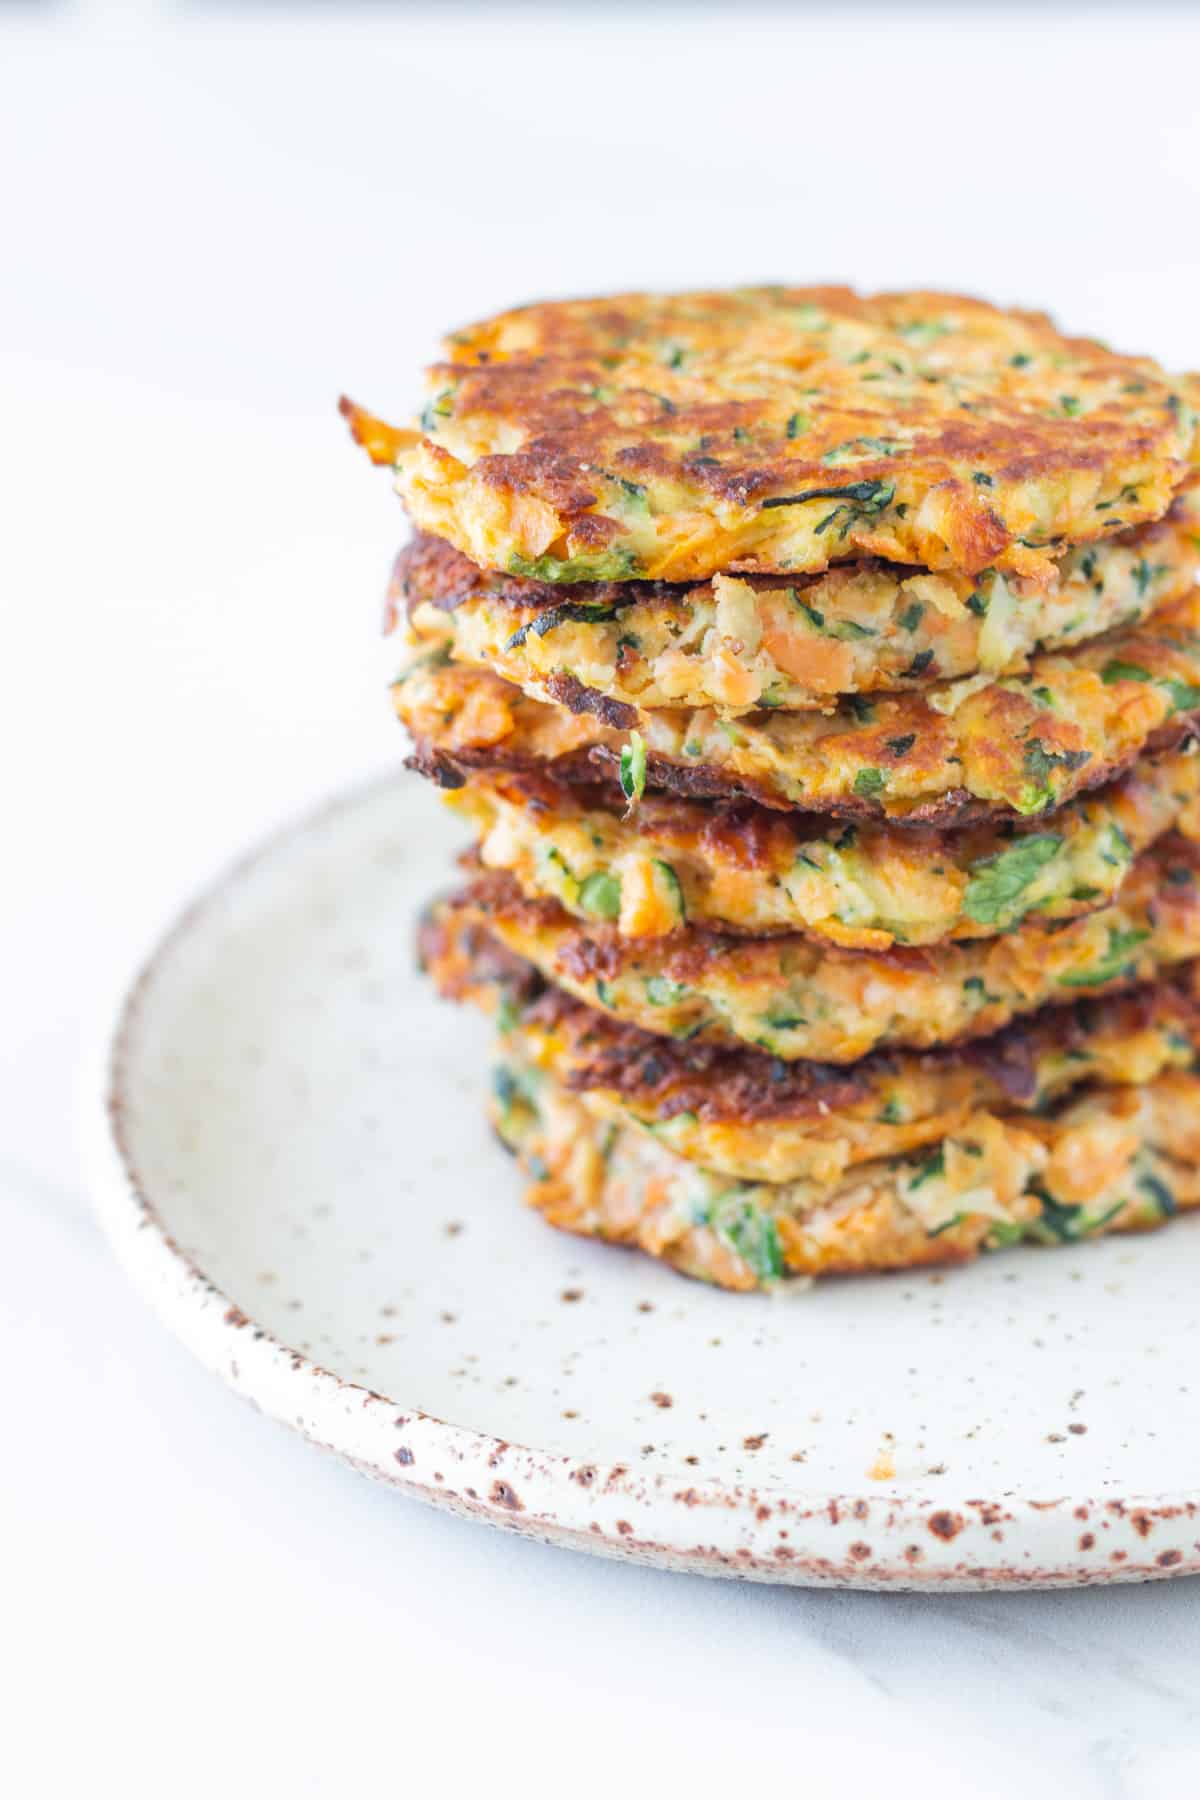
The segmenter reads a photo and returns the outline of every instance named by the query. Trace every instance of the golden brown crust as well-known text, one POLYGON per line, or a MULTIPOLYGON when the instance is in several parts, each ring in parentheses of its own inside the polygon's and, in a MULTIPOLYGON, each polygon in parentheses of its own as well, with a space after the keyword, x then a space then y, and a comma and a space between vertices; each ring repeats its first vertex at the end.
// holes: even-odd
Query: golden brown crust
POLYGON ((612 575, 690 580, 737 568, 801 571, 861 553, 933 568, 1039 570, 1058 549, 1164 513, 1195 452, 1195 422, 1187 382, 1173 382, 1148 358, 1123 357, 1092 341, 1061 336, 1043 315, 1007 312, 962 297, 921 293, 864 297, 842 288, 762 288, 673 296, 629 295, 527 307, 454 334, 447 361, 433 367, 419 433, 397 433, 351 407, 356 434, 379 460, 394 461, 399 489, 417 525, 453 542, 480 565, 568 580, 612 575))

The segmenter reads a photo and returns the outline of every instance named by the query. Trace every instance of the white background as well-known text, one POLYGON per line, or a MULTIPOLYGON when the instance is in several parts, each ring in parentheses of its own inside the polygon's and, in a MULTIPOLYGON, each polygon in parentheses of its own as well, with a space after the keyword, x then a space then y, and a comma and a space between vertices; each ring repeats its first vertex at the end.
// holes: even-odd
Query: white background
POLYGON ((76 1129, 120 976, 178 897, 271 823, 399 755, 375 633, 380 592, 402 523, 386 482, 351 451, 333 409, 338 390, 399 416, 442 327, 538 294, 773 278, 954 287, 1052 308, 1065 322, 1179 364, 1200 364, 1200 29, 1181 12, 987 14, 647 9, 565 16, 462 9, 195 13, 113 4, 0 13, 0 603, 3 607, 0 1114, 3 1625, 0 1791, 17 1796, 245 1794, 747 1792, 766 1783, 809 1794, 1086 1795, 1173 1800, 1200 1788, 1197 1589, 1192 1582, 1074 1595, 931 1598, 774 1592, 661 1575, 556 1553, 436 1515, 361 1482, 239 1406, 154 1323, 117 1274, 90 1220, 76 1129))

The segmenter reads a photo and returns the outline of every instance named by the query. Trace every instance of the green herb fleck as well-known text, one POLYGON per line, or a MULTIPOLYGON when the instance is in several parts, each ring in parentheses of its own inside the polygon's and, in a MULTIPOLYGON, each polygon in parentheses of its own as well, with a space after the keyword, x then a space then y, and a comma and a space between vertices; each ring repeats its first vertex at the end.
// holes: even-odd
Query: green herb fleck
POLYGON ((594 580, 622 580, 638 574, 639 562, 635 551, 622 547, 592 556, 562 559, 546 555, 528 559, 515 552, 509 559, 508 572, 525 578, 542 581, 570 583, 594 580))
POLYGON ((645 790, 647 758, 644 740, 638 732, 633 732, 620 754, 619 777, 622 791, 631 809, 641 800, 645 790))
POLYGON ((1152 1175, 1143 1175, 1138 1178, 1136 1185, 1152 1199, 1158 1207, 1163 1217, 1172 1217, 1178 1213, 1178 1204, 1170 1188, 1158 1178, 1152 1175))
POLYGON ((1022 896, 1060 849, 1063 839, 1057 834, 1038 834, 1024 838, 1009 848, 973 864, 961 906, 965 916, 980 924, 996 925, 1003 919, 1022 917, 1028 908, 1018 904, 1022 896))
POLYGON ((1150 671, 1140 665, 1119 659, 1113 659, 1106 664, 1102 671, 1102 682, 1106 685, 1112 685, 1121 681, 1151 682, 1154 678, 1150 671))
POLYGON ((785 1267, 782 1246, 774 1219, 742 1191, 735 1189, 712 1203, 705 1221, 714 1232, 746 1265, 761 1284, 776 1282, 783 1276, 785 1267))
POLYGON ((1101 960, 1086 971, 1075 972, 1060 977, 1060 984, 1072 988, 1099 987, 1120 978, 1130 976, 1136 972, 1136 962, 1130 959, 1130 953, 1151 935, 1149 927, 1124 930, 1109 928, 1107 948, 1101 960))
POLYGON ((921 1164, 917 1172, 908 1182, 909 1191, 913 1191, 932 1179, 942 1176, 945 1171, 944 1146, 940 1146, 921 1164))
POLYGON ((562 624, 571 623, 597 624, 610 621, 617 617, 621 609, 620 605, 592 606, 580 603, 564 603, 544 610, 513 632, 504 644, 504 650, 509 651, 521 647, 530 636, 542 638, 562 624))
POLYGON ((579 903, 584 911, 596 917, 614 921, 619 917, 621 904, 621 879, 609 871, 591 873, 581 884, 579 892, 579 903))
POLYGON ((686 985, 662 976, 655 976, 647 979, 645 985, 647 999, 653 1006, 671 1006, 683 1000, 688 991, 686 985))
POLYGON ((923 603, 913 602, 899 615, 898 622, 901 628, 907 632, 913 632, 924 616, 925 608, 923 603))
POLYGON ((835 499, 840 503, 815 526, 816 534, 820 535, 832 526, 840 525, 839 537, 844 538, 857 520, 876 517, 891 504, 895 493, 894 486, 878 480, 857 482, 838 488, 818 488, 791 495, 769 497, 762 502, 763 510, 801 504, 818 499, 835 499))
POLYGON ((653 866, 670 894, 673 906, 680 923, 686 921, 686 909, 683 891, 676 870, 668 861, 654 858, 653 866))

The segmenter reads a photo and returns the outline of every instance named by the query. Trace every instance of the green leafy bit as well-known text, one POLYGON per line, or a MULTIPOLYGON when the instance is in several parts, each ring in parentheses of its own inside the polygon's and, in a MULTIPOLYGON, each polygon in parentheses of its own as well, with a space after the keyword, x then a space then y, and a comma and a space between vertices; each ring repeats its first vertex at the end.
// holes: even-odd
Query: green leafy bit
POLYGON ((512 1032, 520 1022, 521 1008, 514 994, 506 989, 501 989, 496 1012, 497 1031, 502 1037, 512 1032))
POLYGON ((1060 977, 1060 985, 1075 988, 1099 986, 1136 972, 1136 962, 1131 959, 1131 952, 1152 934, 1147 926, 1125 930, 1109 929, 1108 944, 1103 957, 1088 970, 1075 972, 1060 977))
POLYGON ((877 1116, 880 1122, 891 1125, 895 1125, 904 1122, 904 1116, 903 1111, 895 1096, 890 1096, 877 1116))
POLYGON ((856 796, 868 798, 877 797, 886 787, 886 773, 878 768, 873 767, 860 770, 854 779, 853 790, 856 796))
POLYGON ((647 757, 644 741, 639 732, 632 732, 627 744, 623 746, 620 754, 619 777, 622 791, 631 808, 641 800, 645 790, 647 757))
POLYGON ((789 595, 816 630, 841 641, 857 641, 878 636, 876 631, 849 619, 827 622, 826 615, 802 599, 795 589, 788 589, 789 595))
POLYGON ((1047 865, 1053 861, 1063 842, 1062 836, 1045 833, 1025 837, 1012 846, 972 865, 968 884, 963 897, 962 910, 967 917, 980 924, 993 925, 1012 916, 1020 917, 1027 908, 1019 905, 1021 897, 1047 865))
POLYGON ((596 917, 612 921, 619 917, 621 904, 621 880, 610 871, 598 871, 588 876, 581 885, 579 891, 579 903, 584 911, 596 917))
POLYGON ((898 622, 901 628, 907 632, 913 632, 924 616, 925 608, 923 603, 913 602, 899 615, 898 622))
POLYGON ((983 978, 977 975, 968 977, 963 981, 963 991, 977 1000, 980 1005, 997 1003, 1000 997, 988 992, 983 978))
POLYGON ((1047 1242, 1074 1242, 1098 1232, 1122 1210, 1123 1202, 1118 1201, 1102 1214, 1095 1217, 1090 1216, 1083 1205, 1061 1203, 1036 1179, 1029 1183, 1029 1189, 1041 1202, 1041 1214, 1026 1230, 1047 1242))
POLYGON ((944 1146, 941 1145, 922 1163, 917 1171, 909 1180, 908 1187, 911 1192, 930 1180, 942 1176, 945 1172, 945 1163, 944 1146))
POLYGON ((1170 695, 1173 711, 1190 711, 1200 707, 1200 687, 1172 677, 1157 677, 1141 665, 1117 659, 1107 663, 1102 671, 1102 681, 1107 685, 1113 685, 1121 681, 1133 681, 1141 683, 1159 683, 1170 695))
POLYGON ((786 437, 791 440, 801 436, 811 429, 812 421, 809 415, 799 412, 795 412, 789 417, 786 427, 786 437))
POLYGON ((1027 741, 1024 753, 1023 764, 1026 773, 1036 785, 1032 790, 1027 790, 1018 808, 1025 813, 1039 811, 1049 803, 1053 796, 1052 782, 1056 769, 1072 774, 1091 760, 1091 751, 1048 750, 1040 739, 1032 738, 1027 741))
POLYGON ((873 702, 860 695, 847 695, 844 702, 858 723, 872 723, 875 717, 875 707, 873 702))
POLYGON ((876 517, 886 510, 895 498, 895 486, 878 480, 868 480, 839 487, 810 489, 797 494, 769 497, 762 502, 763 510, 801 504, 820 499, 835 499, 838 503, 815 527, 819 536, 831 527, 837 527, 839 537, 843 539, 857 520, 876 517))
POLYGON ((453 411, 452 401, 456 390, 452 387, 448 387, 436 395, 426 406, 420 416, 420 425, 423 432, 431 434, 437 431, 439 420, 451 416, 453 411))
POLYGON ((649 513, 649 506, 646 487, 628 478, 609 475, 608 479, 619 489, 622 501, 627 503, 627 509, 645 515, 649 513))
POLYGON ((902 758, 911 750, 916 741, 916 733, 911 733, 886 740, 886 747, 890 754, 897 759, 902 758))
POLYGON ((629 547, 618 547, 593 556, 562 559, 547 555, 527 559, 515 551, 509 559, 508 573, 534 580, 569 583, 593 580, 620 580, 637 575, 639 564, 637 554, 629 547))
POLYGON ((647 998, 650 1004, 657 1006, 669 1006, 679 1003, 687 994, 688 990, 686 984, 680 983, 663 976, 655 976, 647 979, 645 986, 647 998))
POLYGON ((1065 394, 1059 396, 1059 406, 1063 416, 1070 418, 1079 416, 1081 409, 1081 401, 1074 395, 1065 394))
POLYGON ((918 347, 925 347, 950 333, 951 327, 940 320, 922 320, 918 319, 899 326, 899 333, 911 344, 918 347))
POLYGON ((773 1009, 764 1016, 764 1022, 772 1032, 786 1032, 795 1030, 806 1026, 808 1022, 804 1015, 797 1013, 786 1013, 773 1009))
POLYGON ((919 677, 926 673, 934 661, 934 651, 929 648, 918 653, 907 668, 900 672, 907 677, 919 677))
POLYGON ((976 590, 968 597, 966 604, 969 610, 977 617, 982 618, 986 616, 989 604, 989 597, 980 590, 976 590))
POLYGON ((1164 1218, 1174 1216, 1178 1211, 1178 1204, 1172 1191, 1162 1180, 1153 1175, 1147 1174, 1139 1177, 1136 1184, 1155 1204, 1164 1218))
POLYGON ((1200 687, 1188 684, 1176 679, 1170 679, 1165 683, 1171 695, 1173 711, 1190 711, 1200 708, 1200 687))
POLYGON ((1164 564, 1152 565, 1143 556, 1133 567, 1131 572, 1137 584, 1139 597, 1144 597, 1153 583, 1168 572, 1168 565, 1164 564))
POLYGON ((678 920, 682 924, 686 919, 686 907, 682 887, 675 869, 668 861, 654 858, 653 865, 657 877, 666 889, 669 895, 678 920))
POLYGON ((746 1265, 760 1283, 771 1283, 783 1277, 785 1266, 781 1242, 775 1221, 762 1207, 740 1190, 735 1189, 712 1202, 700 1223, 705 1223, 746 1265))
POLYGON ((618 617, 621 610, 620 605, 592 606, 580 603, 564 603, 542 611, 511 634, 504 644, 505 652, 521 647, 529 636, 541 638, 561 625, 569 623, 594 624, 608 622, 618 617))

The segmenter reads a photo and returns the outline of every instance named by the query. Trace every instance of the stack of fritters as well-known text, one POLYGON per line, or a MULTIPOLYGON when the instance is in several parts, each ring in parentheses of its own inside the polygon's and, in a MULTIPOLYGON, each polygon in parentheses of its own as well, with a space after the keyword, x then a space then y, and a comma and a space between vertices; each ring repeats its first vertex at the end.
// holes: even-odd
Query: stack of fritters
POLYGON ((347 404, 356 437, 395 477, 418 534, 396 564, 391 624, 405 620, 411 652, 394 692, 420 768, 478 833, 465 888, 433 908, 423 927, 423 959, 444 993, 494 1009, 501 1029, 494 1120, 532 1179, 531 1198, 555 1225, 640 1246, 692 1274, 742 1289, 801 1274, 949 1261, 1024 1239, 1053 1243, 1153 1224, 1200 1200, 1200 766, 1191 737, 1200 717, 1199 381, 1058 333, 1047 319, 952 296, 776 288, 534 305, 453 335, 416 430, 396 430, 347 404))

